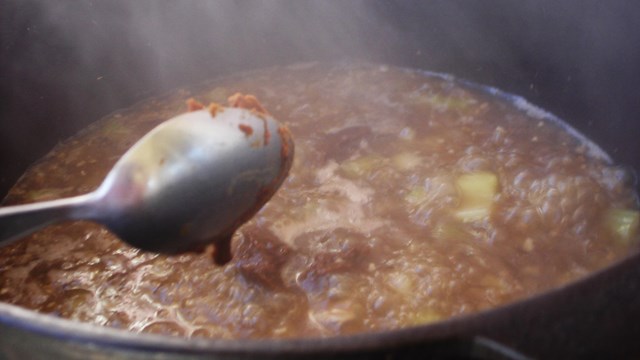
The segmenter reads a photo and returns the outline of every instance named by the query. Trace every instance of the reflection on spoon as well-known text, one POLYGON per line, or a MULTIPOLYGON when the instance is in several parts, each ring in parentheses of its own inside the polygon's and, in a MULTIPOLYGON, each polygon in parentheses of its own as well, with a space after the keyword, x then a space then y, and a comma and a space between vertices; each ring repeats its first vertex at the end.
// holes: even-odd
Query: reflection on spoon
POLYGON ((199 250, 210 244, 216 244, 214 258, 219 265, 230 260, 230 239, 237 228, 252 217, 274 194, 288 174, 293 159, 294 147, 289 131, 266 112, 253 96, 237 94, 229 98, 230 108, 214 104, 207 108, 192 100, 188 101, 191 111, 168 120, 157 126, 130 148, 115 165, 98 189, 88 194, 57 200, 0 208, 0 244, 6 244, 52 223, 67 220, 92 220, 104 225, 127 243, 144 250, 172 254, 199 250))

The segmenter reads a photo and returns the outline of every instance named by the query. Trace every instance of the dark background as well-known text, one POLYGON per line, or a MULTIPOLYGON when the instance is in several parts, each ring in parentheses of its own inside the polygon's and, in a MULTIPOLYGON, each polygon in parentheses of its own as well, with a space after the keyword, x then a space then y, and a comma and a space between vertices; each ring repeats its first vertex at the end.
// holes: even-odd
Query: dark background
MULTIPOLYGON (((150 96, 235 71, 303 61, 336 61, 352 59, 446 72, 515 93, 567 120, 605 148, 617 161, 640 170, 640 19, 640 1, 508 1, 177 1, 121 0, 97 1, 42 0, 0 1, 0 198, 27 166, 63 139, 98 118, 150 96)), ((640 310, 628 303, 640 294, 633 282, 640 281, 636 264, 626 266, 627 281, 616 277, 625 292, 615 287, 599 292, 594 300, 575 307, 577 311, 589 312, 589 307, 618 306, 620 311, 614 316, 599 308, 577 318, 600 314, 584 323, 567 321, 553 334, 563 341, 546 339, 564 354, 608 353, 615 348, 622 354, 640 347, 632 342, 640 336, 640 310)), ((517 340, 509 341, 532 353, 553 354, 533 343, 517 340)), ((540 334, 531 337, 544 343, 545 337, 540 334)), ((551 320, 535 325, 553 327, 551 320)), ((605 276, 609 284, 616 282, 605 276)))

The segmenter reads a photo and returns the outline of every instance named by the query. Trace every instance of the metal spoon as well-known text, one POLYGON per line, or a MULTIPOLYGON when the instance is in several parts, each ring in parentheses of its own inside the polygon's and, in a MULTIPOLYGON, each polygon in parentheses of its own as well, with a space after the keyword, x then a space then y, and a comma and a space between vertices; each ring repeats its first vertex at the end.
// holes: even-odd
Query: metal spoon
POLYGON ((140 249, 164 253, 179 253, 202 248, 210 243, 216 243, 216 261, 222 263, 229 259, 229 240, 237 228, 252 217, 277 190, 287 175, 293 158, 293 143, 286 128, 269 116, 239 108, 225 108, 213 116, 208 110, 201 110, 182 114, 157 126, 129 149, 115 165, 98 189, 85 195, 44 202, 0 208, 0 244, 6 244, 54 222, 84 219, 101 223, 126 242, 140 249))

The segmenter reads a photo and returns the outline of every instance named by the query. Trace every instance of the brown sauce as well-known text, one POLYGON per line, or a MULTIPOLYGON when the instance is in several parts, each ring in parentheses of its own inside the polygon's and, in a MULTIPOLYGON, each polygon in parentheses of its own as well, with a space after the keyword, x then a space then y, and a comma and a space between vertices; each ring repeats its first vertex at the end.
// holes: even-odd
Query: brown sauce
POLYGON ((233 260, 224 267, 214 266, 210 254, 192 254, 170 257, 142 252, 128 246, 96 224, 80 222, 55 225, 0 250, 0 300, 48 314, 132 331, 212 338, 278 338, 330 336, 400 328, 467 314, 509 303, 578 279, 637 250, 637 197, 627 172, 592 152, 590 147, 554 123, 542 120, 497 97, 447 79, 405 69, 368 65, 329 66, 306 64, 241 74, 217 80, 193 90, 182 90, 164 98, 152 100, 106 118, 56 148, 27 172, 7 197, 5 205, 83 194, 96 188, 121 154, 136 140, 160 122, 182 112, 187 99, 221 103, 236 92, 256 94, 270 114, 288 125, 297 146, 291 174, 271 201, 235 235, 232 246, 233 260))

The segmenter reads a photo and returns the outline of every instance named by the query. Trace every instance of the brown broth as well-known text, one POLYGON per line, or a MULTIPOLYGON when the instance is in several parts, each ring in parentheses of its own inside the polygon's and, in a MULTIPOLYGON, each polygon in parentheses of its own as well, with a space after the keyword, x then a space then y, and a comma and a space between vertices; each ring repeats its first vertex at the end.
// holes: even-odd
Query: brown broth
POLYGON ((124 244, 100 226, 86 222, 55 225, 0 250, 0 300, 48 314, 132 331, 215 338, 272 338, 317 337, 401 328, 467 314, 518 300, 585 276, 637 250, 638 233, 623 236, 610 226, 613 208, 637 215, 637 199, 628 172, 616 166, 559 125, 524 111, 505 99, 443 77, 388 66, 303 64, 236 75, 146 102, 103 119, 56 148, 26 173, 8 195, 5 205, 83 194, 96 188, 116 160, 136 140, 160 122, 184 111, 184 101, 192 96, 203 102, 222 102, 235 92, 255 94, 272 114, 289 126, 296 142, 296 155, 290 176, 272 200, 233 237, 234 259, 225 267, 215 267, 209 254, 192 254, 170 257, 142 252, 124 244), (480 189, 465 190, 465 178, 480 189))

